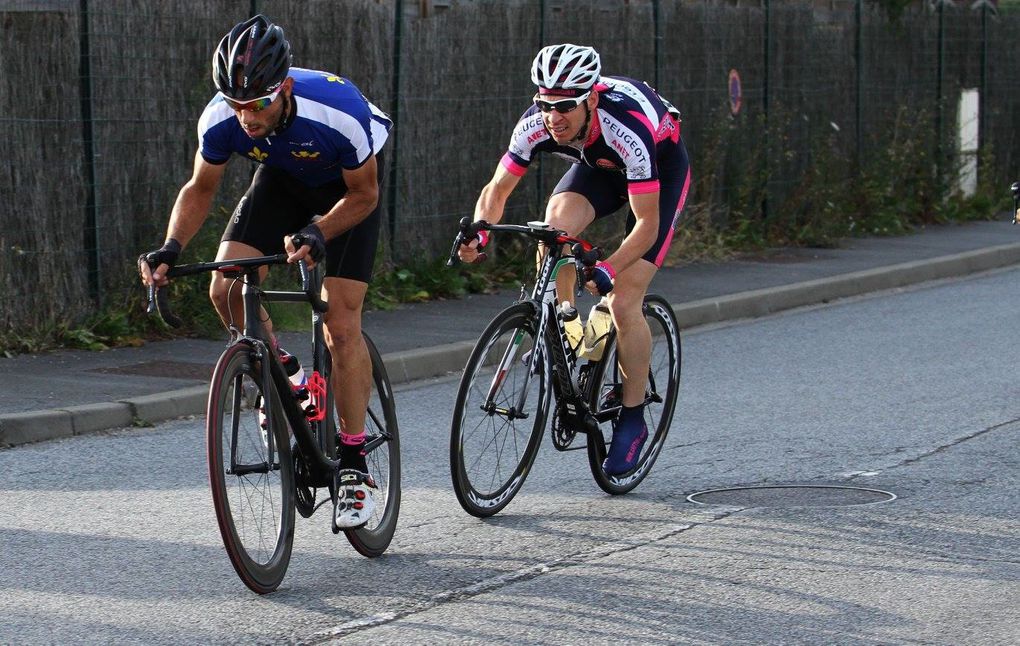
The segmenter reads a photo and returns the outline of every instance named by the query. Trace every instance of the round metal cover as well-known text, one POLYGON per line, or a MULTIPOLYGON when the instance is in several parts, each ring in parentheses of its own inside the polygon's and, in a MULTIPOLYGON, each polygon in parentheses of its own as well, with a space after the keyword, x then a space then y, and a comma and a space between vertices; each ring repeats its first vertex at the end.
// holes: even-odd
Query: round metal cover
POLYGON ((823 485, 765 485, 716 489, 698 492, 687 496, 688 501, 699 504, 713 504, 743 507, 817 507, 863 505, 889 502, 896 499, 896 495, 883 490, 849 486, 823 485))

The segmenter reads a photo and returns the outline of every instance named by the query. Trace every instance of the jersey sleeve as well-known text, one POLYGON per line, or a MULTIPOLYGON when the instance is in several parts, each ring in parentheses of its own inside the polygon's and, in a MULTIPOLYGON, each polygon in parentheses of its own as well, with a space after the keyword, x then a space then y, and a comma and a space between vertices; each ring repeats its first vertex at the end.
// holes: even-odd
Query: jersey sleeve
POLYGON ((342 167, 348 170, 353 170, 361 167, 373 153, 374 147, 372 131, 372 114, 367 101, 350 100, 343 111, 333 111, 330 115, 330 126, 336 130, 340 135, 338 139, 339 159, 342 167))
POLYGON ((508 149, 501 161, 502 166, 509 172, 516 176, 523 176, 531 162, 537 145, 542 142, 548 140, 550 136, 544 125, 541 114, 536 107, 532 107, 523 114, 515 127, 510 139, 508 149))
POLYGON ((632 111, 611 126, 613 137, 612 146, 617 149, 625 165, 629 194, 653 193, 659 190, 659 180, 657 162, 655 136, 655 128, 644 114, 636 111, 632 111))
POLYGON ((229 140, 229 120, 234 118, 232 113, 222 100, 216 97, 206 107, 198 122, 197 130, 199 145, 199 152, 204 160, 210 164, 221 165, 228 161, 232 153, 229 140))

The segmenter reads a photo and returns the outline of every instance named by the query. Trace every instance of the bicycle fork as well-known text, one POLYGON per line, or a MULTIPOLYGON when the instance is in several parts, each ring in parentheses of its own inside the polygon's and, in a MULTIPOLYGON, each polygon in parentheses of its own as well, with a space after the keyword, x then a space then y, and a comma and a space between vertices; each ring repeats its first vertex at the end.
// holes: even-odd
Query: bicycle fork
POLYGON ((518 401, 508 409, 498 407, 494 400, 511 368, 517 360, 526 332, 522 329, 517 329, 513 338, 505 350, 491 381, 482 409, 490 415, 498 414, 510 420, 528 418, 529 414, 523 411, 527 400, 528 386, 531 376, 538 367, 541 354, 540 347, 533 349, 530 354, 526 353, 524 359, 528 362, 529 366, 518 401))

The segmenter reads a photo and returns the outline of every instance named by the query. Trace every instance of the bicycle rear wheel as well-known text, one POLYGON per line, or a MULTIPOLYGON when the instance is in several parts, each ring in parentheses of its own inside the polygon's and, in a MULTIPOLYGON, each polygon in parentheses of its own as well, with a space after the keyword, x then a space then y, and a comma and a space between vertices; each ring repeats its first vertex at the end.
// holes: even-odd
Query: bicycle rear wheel
POLYGON ((212 497, 222 539, 235 571, 248 588, 260 594, 271 592, 279 586, 288 568, 294 535, 294 485, 288 427, 275 386, 262 383, 261 366, 254 357, 254 350, 245 343, 237 343, 228 347, 220 357, 212 378, 207 411, 207 453, 212 497), (264 433, 259 421, 259 407, 271 406, 272 436, 264 433))
POLYGON ((541 357, 535 374, 529 374, 532 354, 539 345, 536 334, 537 321, 533 307, 525 302, 508 308, 496 316, 483 332, 469 358, 459 388, 451 431, 450 457, 453 488, 462 507, 477 518, 491 516, 505 507, 521 489, 538 452, 549 406, 548 377, 548 356, 541 357))
POLYGON ((361 554, 368 557, 377 557, 387 549, 395 532, 401 499, 401 471, 399 433, 392 389, 383 361, 376 347, 368 336, 364 335, 372 363, 373 384, 365 424, 367 460, 369 472, 375 481, 378 490, 372 495, 376 505, 371 518, 361 527, 344 530, 344 534, 353 547, 361 554))
POLYGON ((644 300, 644 314, 652 334, 652 350, 644 416, 650 435, 643 447, 635 467, 629 472, 615 476, 607 475, 602 467, 612 435, 612 420, 617 417, 622 395, 622 376, 617 360, 616 330, 610 334, 602 359, 595 367, 588 390, 590 406, 597 419, 602 420, 599 433, 588 434, 587 442, 589 465, 596 482, 606 493, 623 494, 633 489, 646 477, 662 449, 672 421, 678 394, 681 365, 681 342, 674 312, 666 299, 656 295, 647 295, 644 300))

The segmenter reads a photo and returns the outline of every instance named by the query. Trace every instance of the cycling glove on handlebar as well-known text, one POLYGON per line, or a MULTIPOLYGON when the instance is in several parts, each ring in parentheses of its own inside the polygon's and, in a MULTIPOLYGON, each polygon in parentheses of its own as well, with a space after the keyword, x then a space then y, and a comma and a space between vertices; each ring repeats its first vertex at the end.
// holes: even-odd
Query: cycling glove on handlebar
POLYGON ((473 240, 477 240, 478 242, 476 249, 481 250, 486 246, 489 240, 489 230, 480 230, 472 237, 467 237, 461 236, 460 243, 461 246, 469 246, 473 240))
POLYGON ((150 271, 154 270, 162 264, 166 264, 170 269, 174 266, 182 250, 181 244, 175 238, 169 238, 160 249, 146 253, 140 255, 138 261, 140 267, 143 262, 149 265, 150 271))
POLYGON ((593 281, 600 295, 604 296, 612 291, 615 275, 615 271, 609 263, 603 261, 599 261, 592 267, 586 267, 585 270, 588 280, 593 281))
POLYGON ((291 237, 296 250, 305 245, 310 245, 310 254, 314 262, 320 262, 326 253, 326 242, 323 234, 320 228, 314 224, 309 224, 291 237))

